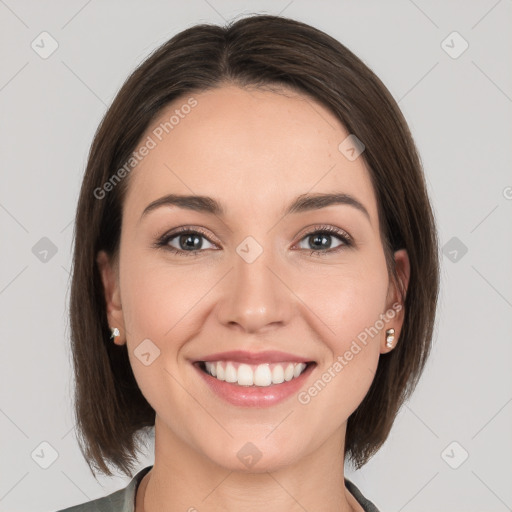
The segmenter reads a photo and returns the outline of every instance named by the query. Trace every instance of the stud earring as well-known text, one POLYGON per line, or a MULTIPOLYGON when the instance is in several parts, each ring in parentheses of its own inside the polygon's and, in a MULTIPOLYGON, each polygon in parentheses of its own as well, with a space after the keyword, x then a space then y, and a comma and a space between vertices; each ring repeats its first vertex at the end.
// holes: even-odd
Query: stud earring
POLYGON ((112 331, 111 338, 114 338, 120 335, 120 332, 118 328, 116 327, 112 328, 111 329, 111 333, 112 331))
POLYGON ((390 349, 393 345, 395 330, 392 328, 386 330, 386 346, 390 349))

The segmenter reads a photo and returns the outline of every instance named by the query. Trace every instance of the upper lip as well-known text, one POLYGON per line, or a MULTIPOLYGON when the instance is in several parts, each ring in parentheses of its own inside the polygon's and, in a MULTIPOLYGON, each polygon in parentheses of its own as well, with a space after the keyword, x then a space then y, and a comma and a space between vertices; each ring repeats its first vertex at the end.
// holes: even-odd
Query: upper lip
POLYGON ((242 363, 251 364, 288 362, 307 363, 313 360, 306 358, 289 353, 278 351, 272 351, 252 352, 240 350, 232 350, 234 351, 229 351, 211 354, 202 358, 197 359, 195 362, 230 361, 234 361, 242 363))

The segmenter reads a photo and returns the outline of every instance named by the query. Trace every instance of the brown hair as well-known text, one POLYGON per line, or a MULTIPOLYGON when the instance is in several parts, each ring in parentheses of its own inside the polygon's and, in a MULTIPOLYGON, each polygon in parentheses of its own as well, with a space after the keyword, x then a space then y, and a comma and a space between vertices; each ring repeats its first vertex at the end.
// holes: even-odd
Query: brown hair
POLYGON ((73 361, 76 376, 75 407, 79 444, 93 474, 92 463, 105 474, 112 475, 106 463, 111 463, 130 476, 137 460, 138 435, 155 423, 155 412, 140 391, 131 369, 126 347, 114 344, 110 338, 103 287, 96 261, 97 252, 102 249, 115 258, 119 247, 123 199, 130 180, 126 177, 99 198, 98 190, 127 162, 151 122, 163 108, 178 97, 215 88, 227 83, 245 87, 285 86, 324 104, 366 146, 362 156, 369 170, 376 195, 382 239, 390 275, 397 280, 393 252, 404 247, 408 251, 411 268, 410 279, 404 305, 404 322, 399 342, 394 350, 380 358, 374 380, 365 398, 348 420, 345 448, 345 456, 357 469, 366 463, 385 441, 398 411, 417 383, 430 351, 439 285, 438 241, 419 156, 406 122, 395 101, 377 76, 345 46, 325 33, 301 22, 277 16, 257 15, 232 22, 225 27, 203 24, 186 29, 161 46, 132 73, 120 90, 97 130, 90 151, 77 209, 74 234, 75 240, 70 303, 70 320, 73 361))

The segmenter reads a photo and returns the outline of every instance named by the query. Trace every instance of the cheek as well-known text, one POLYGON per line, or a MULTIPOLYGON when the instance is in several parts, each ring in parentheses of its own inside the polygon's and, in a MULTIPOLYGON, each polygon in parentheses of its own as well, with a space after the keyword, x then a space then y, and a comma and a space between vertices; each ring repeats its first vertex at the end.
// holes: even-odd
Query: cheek
POLYGON ((191 314, 195 305, 207 292, 211 288, 215 281, 208 270, 200 266, 189 267, 172 265, 166 263, 164 258, 150 258, 143 254, 137 258, 135 254, 125 262, 121 272, 121 283, 123 312, 128 331, 134 339, 154 338, 156 340, 162 340, 171 335, 177 325, 191 314))
MULTIPOLYGON (((370 386, 378 364, 384 325, 382 318, 385 312, 387 294, 389 282, 384 255, 371 261, 342 268, 337 274, 330 271, 329 276, 319 279, 319 275, 302 278, 302 290, 297 293, 308 307, 316 314, 310 316, 310 322, 315 322, 317 331, 323 334, 321 341, 327 350, 327 354, 321 365, 319 377, 329 382, 328 386, 331 392, 325 393, 322 398, 327 406, 330 399, 342 404, 340 411, 354 410, 363 398, 370 386)), ((323 388, 321 383, 318 388, 323 388)))
POLYGON ((187 403, 187 396, 180 391, 180 386, 176 386, 174 378, 182 381, 181 369, 178 364, 179 351, 193 335, 198 324, 201 300, 215 282, 209 271, 196 268, 192 271, 184 266, 180 268, 166 263, 165 258, 150 257, 142 251, 135 250, 125 259, 121 268, 121 292, 124 318, 127 331, 127 341, 129 356, 135 378, 144 396, 156 411, 166 410, 169 404, 187 403), (151 363, 146 365, 139 360, 139 355, 149 351, 151 363), (162 393, 162 389, 167 389, 168 393, 162 393))
POLYGON ((322 360, 315 378, 298 396, 299 403, 305 406, 306 411, 330 411, 329 420, 324 420, 323 428, 333 431, 352 414, 365 397, 373 381, 380 357, 380 344, 383 334, 381 316, 384 312, 387 287, 387 274, 377 271, 367 271, 363 273, 344 274, 337 279, 332 278, 323 288, 323 293, 313 292, 304 301, 314 305, 315 311, 321 319, 317 321, 317 332, 325 333, 321 341, 327 350, 326 357, 322 360))
POLYGON ((318 315, 320 321, 329 327, 330 338, 333 348, 343 350, 347 342, 355 338, 366 329, 374 326, 384 312, 389 281, 384 259, 376 258, 373 264, 356 265, 341 267, 338 273, 331 270, 323 276, 312 274, 301 277, 302 289, 298 294, 304 302, 308 306, 318 315))
MULTIPOLYGON (((387 288, 387 281, 382 280, 380 275, 376 275, 369 272, 365 279, 361 278, 344 282, 344 289, 338 293, 333 294, 337 305, 337 316, 333 321, 339 342, 339 350, 347 349, 347 342, 358 339, 364 341, 365 335, 373 326, 382 327, 381 322, 377 323, 384 312, 387 288)), ((375 331, 371 330, 375 336, 375 331)))

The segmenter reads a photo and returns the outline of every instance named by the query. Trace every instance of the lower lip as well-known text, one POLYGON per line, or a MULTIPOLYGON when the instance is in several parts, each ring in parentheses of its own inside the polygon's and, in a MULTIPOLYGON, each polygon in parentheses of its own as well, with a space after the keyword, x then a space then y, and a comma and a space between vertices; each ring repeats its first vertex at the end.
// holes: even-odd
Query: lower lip
POLYGON ((269 386, 242 386, 235 384, 221 381, 201 370, 196 363, 193 365, 213 392, 231 404, 244 407, 269 407, 277 404, 298 393, 316 364, 309 364, 303 373, 298 377, 280 384, 273 384, 269 386))

